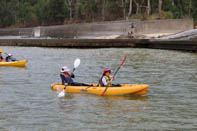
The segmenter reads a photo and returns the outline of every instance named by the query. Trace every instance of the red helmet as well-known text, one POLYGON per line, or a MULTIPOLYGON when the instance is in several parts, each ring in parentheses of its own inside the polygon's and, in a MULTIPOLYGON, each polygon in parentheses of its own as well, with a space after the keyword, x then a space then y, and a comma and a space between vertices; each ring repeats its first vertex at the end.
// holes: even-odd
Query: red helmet
POLYGON ((109 73, 113 72, 109 69, 104 69, 103 75, 105 75, 106 72, 111 72, 109 73))

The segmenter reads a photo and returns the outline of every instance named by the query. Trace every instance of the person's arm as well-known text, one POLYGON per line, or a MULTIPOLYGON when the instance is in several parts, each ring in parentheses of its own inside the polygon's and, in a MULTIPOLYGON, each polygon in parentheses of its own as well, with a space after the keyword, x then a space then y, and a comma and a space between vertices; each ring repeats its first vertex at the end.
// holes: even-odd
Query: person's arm
POLYGON ((5 58, 6 62, 8 62, 8 57, 5 58))
POLYGON ((16 58, 11 57, 12 61, 16 61, 16 58))
POLYGON ((71 78, 75 78, 74 72, 71 73, 71 78))
POLYGON ((65 77, 62 73, 60 73, 61 81, 62 81, 62 85, 68 85, 67 79, 65 77))
POLYGON ((64 85, 64 78, 63 74, 60 73, 60 77, 62 82, 62 85, 64 85))
POLYGON ((111 80, 112 82, 115 78, 115 76, 113 75, 111 75, 111 80))

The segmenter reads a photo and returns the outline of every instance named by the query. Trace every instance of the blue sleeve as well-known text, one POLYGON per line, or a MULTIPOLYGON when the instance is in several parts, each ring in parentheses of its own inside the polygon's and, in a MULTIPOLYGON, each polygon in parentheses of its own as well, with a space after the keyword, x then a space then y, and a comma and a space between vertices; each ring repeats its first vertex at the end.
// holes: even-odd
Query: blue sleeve
POLYGON ((65 77, 61 74, 60 75, 60 76, 63 86, 66 82, 67 84, 65 77))
POLYGON ((8 62, 8 57, 6 57, 6 61, 8 62))

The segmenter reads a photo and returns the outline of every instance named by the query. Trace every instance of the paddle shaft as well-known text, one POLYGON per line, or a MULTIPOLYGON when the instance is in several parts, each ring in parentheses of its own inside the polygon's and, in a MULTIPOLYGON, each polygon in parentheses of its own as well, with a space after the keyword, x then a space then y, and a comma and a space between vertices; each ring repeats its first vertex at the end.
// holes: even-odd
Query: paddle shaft
POLYGON ((125 61, 127 57, 128 56, 125 56, 122 62, 116 70, 113 76, 113 79, 111 80, 113 80, 121 67, 125 61))
MULTIPOLYGON (((125 56, 122 62, 116 70, 112 79, 113 80, 121 67, 125 61, 127 57, 128 56, 125 56)), ((108 85, 100 96, 104 96, 104 94, 107 90, 109 86, 108 85)))

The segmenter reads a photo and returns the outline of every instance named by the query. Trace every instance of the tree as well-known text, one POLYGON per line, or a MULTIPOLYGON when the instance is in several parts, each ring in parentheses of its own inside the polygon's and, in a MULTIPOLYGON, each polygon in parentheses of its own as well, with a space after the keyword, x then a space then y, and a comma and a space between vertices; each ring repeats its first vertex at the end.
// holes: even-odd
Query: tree
POLYGON ((50 0, 49 3, 49 10, 50 20, 52 24, 61 24, 63 23, 66 16, 66 10, 64 0, 50 0))
POLYGON ((162 0, 159 0, 158 5, 159 14, 159 18, 161 18, 162 8, 162 0))
POLYGON ((150 0, 147 0, 147 16, 149 16, 151 11, 150 0))
POLYGON ((104 21, 105 19, 105 12, 106 4, 106 0, 103 0, 102 9, 102 17, 104 21))
POLYGON ((35 9, 35 11, 37 19, 38 24, 41 25, 48 25, 52 22, 49 21, 50 15, 49 9, 50 11, 49 6, 49 1, 47 0, 38 0, 40 1, 36 4, 35 9))
POLYGON ((72 20, 73 16, 72 11, 73 13, 73 7, 72 9, 73 5, 73 0, 65 0, 67 8, 68 8, 70 13, 69 17, 70 15, 70 20, 72 20))
POLYGON ((32 6, 27 2, 21 2, 19 5, 19 13, 18 17, 19 21, 23 23, 24 26, 28 26, 31 25, 34 16, 33 12, 34 14, 32 6))
POLYGON ((159 14, 159 18, 182 18, 186 16, 192 16, 196 22, 197 20, 197 1, 195 0, 135 0, 0 0, 0 27, 5 27, 10 26, 15 24, 18 25, 31 26, 44 25, 59 24, 63 24, 65 19, 69 19, 72 20, 73 18, 77 21, 78 20, 88 21, 103 20, 114 20, 127 18, 126 17, 127 14, 129 18, 132 15, 137 18, 142 18, 142 16, 145 20, 147 16, 152 15, 154 16, 150 18, 155 18, 155 14, 159 14), (137 15, 133 15, 134 12, 137 15))
POLYGON ((95 1, 89 0, 81 0, 80 3, 79 7, 80 9, 80 13, 81 17, 82 17, 89 21, 91 20, 94 21, 94 19, 95 19, 97 15, 96 14, 98 13, 97 2, 98 1, 93 0, 95 1))
POLYGON ((132 13, 132 6, 133 0, 130 0, 129 5, 129 10, 128 17, 130 17, 132 13))
POLYGON ((124 20, 126 17, 126 1, 128 0, 121 0, 121 4, 122 6, 121 5, 122 8, 124 20))
POLYGON ((124 17, 122 12, 120 11, 122 10, 121 1, 117 0, 112 0, 108 1, 108 2, 106 6, 107 9, 105 10, 107 10, 106 14, 107 16, 106 15, 107 20, 112 20, 119 19, 123 17, 124 17))
POLYGON ((0 9, 0 27, 4 27, 12 25, 14 22, 14 16, 12 10, 13 12, 12 8, 13 9, 9 1, 0 1, 0 6, 1 4, 0 9))
POLYGON ((192 0, 189 0, 189 15, 191 18, 191 14, 192 4, 192 0))
POLYGON ((136 6, 136 14, 139 14, 140 6, 138 2, 135 1, 137 0, 134 0, 134 2, 136 6))

